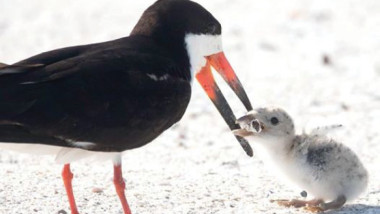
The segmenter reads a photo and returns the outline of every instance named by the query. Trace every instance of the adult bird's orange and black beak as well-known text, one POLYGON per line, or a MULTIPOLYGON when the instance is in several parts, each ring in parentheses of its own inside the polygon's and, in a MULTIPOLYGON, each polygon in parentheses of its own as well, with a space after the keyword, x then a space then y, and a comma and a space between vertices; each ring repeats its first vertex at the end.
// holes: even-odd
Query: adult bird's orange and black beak
MULTIPOLYGON (((197 73, 196 77, 199 82, 222 116, 228 125, 231 130, 238 129, 240 128, 238 124, 235 123, 236 119, 231 109, 221 91, 215 81, 213 75, 211 71, 211 66, 217 71, 228 84, 238 97, 248 111, 253 110, 250 102, 242 85, 239 80, 225 56, 223 52, 220 52, 206 57, 207 61, 206 65, 197 73)), ((235 136, 241 145, 248 156, 253 156, 253 152, 248 142, 244 139, 238 136, 235 136)))

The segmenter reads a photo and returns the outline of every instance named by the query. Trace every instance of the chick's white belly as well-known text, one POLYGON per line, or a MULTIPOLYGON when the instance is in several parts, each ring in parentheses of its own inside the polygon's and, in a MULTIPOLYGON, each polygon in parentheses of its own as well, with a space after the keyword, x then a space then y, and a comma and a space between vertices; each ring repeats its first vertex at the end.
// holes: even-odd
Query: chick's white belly
POLYGON ((327 200, 333 200, 342 195, 345 196, 348 201, 353 199, 359 195, 367 186, 368 175, 366 170, 356 155, 349 149, 341 145, 336 145, 336 147, 330 147, 332 148, 329 152, 319 154, 314 159, 307 155, 295 155, 295 157, 290 165, 289 169, 285 171, 291 180, 316 198, 327 200))

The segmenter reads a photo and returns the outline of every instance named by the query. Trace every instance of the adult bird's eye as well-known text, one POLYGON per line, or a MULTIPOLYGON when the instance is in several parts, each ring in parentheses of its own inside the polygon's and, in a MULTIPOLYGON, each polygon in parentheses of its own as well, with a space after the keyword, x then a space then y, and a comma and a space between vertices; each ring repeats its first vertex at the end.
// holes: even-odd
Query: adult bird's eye
POLYGON ((207 33, 215 33, 217 29, 217 25, 213 23, 209 23, 205 29, 207 33))
POLYGON ((279 122, 278 118, 276 117, 272 117, 270 120, 273 125, 277 125, 279 122))

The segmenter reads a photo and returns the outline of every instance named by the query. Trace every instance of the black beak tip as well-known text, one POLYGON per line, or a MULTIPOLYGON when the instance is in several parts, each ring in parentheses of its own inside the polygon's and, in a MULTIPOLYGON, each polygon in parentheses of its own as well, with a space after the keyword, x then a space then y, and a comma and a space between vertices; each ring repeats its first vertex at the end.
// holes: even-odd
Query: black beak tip
POLYGON ((238 140, 243 149, 249 157, 253 157, 253 151, 250 145, 244 138, 237 136, 236 137, 238 140))

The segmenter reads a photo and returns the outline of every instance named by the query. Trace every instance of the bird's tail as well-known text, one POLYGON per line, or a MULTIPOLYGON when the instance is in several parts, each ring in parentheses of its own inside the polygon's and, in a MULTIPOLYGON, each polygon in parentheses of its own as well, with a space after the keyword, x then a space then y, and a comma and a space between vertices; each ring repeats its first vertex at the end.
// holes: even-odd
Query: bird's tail
POLYGON ((9 65, 4 63, 0 63, 0 121, 5 119, 21 113, 25 111, 34 105, 36 98, 32 95, 35 93, 31 90, 31 86, 21 84, 29 80, 28 75, 32 73, 40 68, 45 66, 41 64, 31 64, 21 65, 17 64, 9 65))
POLYGON ((9 66, 7 64, 3 63, 0 62, 0 69, 4 67, 9 66))
POLYGON ((39 68, 45 66, 42 64, 35 64, 17 65, 10 65, 3 63, 0 62, 0 77, 1 75, 10 74, 14 74, 26 72, 32 69, 39 68))

